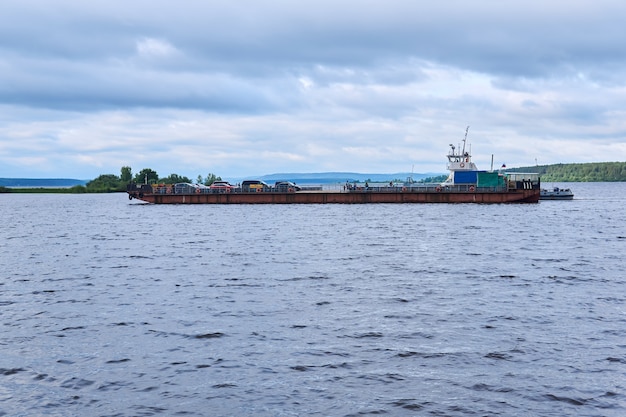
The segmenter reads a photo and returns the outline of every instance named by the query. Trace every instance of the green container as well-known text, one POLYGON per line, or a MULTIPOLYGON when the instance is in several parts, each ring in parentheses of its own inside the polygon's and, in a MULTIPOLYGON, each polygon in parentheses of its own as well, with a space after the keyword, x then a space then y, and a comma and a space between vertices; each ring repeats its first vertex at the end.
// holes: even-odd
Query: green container
POLYGON ((477 179, 477 187, 497 187, 505 185, 505 177, 500 175, 496 172, 478 172, 477 179))

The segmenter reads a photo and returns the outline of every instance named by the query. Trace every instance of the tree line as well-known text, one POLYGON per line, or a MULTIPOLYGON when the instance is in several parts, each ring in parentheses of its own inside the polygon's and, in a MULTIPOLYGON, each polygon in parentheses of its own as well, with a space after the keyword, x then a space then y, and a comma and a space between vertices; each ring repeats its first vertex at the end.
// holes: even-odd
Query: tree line
POLYGON ((539 173, 542 182, 619 182, 626 181, 626 162, 602 162, 600 163, 580 163, 541 165, 508 169, 509 172, 520 172, 539 173))
MULTIPOLYGON (((150 168, 145 168, 134 175, 130 166, 122 167, 120 175, 110 174, 101 175, 87 183, 84 187, 80 186, 72 187, 75 192, 81 192, 80 187, 84 188, 83 192, 92 193, 108 193, 122 191, 126 191, 126 187, 129 183, 134 182, 138 184, 176 184, 182 182, 191 183, 194 181, 183 175, 171 174, 166 177, 159 177, 156 171, 150 168)), ((195 179, 197 184, 211 185, 216 181, 221 181, 221 178, 213 174, 209 173, 205 178, 200 175, 195 179)))
MULTIPOLYGON (((154 169, 144 168, 133 176, 131 167, 125 166, 121 168, 121 175, 107 174, 101 175, 90 181, 83 187, 85 192, 101 193, 104 192, 121 192, 125 191, 128 184, 132 182, 140 184, 148 183, 149 184, 162 184, 193 183, 188 177, 173 173, 165 177, 160 177, 154 169)), ((220 181, 222 178, 212 173, 210 173, 205 177, 198 175, 195 182, 199 184, 210 185, 216 181, 220 181)))
MULTIPOLYGON (((69 188, 51 188, 47 187, 35 188, 16 188, 0 186, 0 193, 72 193, 76 194, 85 193, 96 193, 125 192, 128 184, 132 182, 140 184, 162 184, 193 183, 188 177, 173 173, 165 177, 160 177, 155 170, 146 167, 134 175, 130 166, 123 166, 119 176, 114 174, 103 174, 83 185, 76 185, 69 188)), ((210 172, 206 177, 198 175, 195 181, 198 184, 210 185, 214 182, 223 180, 218 176, 210 172)))

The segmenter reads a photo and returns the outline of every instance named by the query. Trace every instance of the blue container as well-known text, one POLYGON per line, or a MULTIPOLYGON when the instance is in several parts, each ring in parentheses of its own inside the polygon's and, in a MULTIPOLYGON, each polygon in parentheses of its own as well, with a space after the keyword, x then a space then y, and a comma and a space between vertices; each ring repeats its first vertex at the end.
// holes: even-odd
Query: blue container
POLYGON ((456 171, 454 175, 454 183, 457 184, 476 184, 477 182, 477 175, 478 171, 456 171))

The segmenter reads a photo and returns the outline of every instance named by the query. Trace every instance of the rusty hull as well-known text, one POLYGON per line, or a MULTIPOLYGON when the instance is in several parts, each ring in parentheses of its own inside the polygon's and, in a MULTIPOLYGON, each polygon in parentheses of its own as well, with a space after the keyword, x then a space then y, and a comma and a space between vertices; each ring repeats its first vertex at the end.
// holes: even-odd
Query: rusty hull
POLYGON ((360 204, 383 203, 467 203, 490 204, 515 203, 535 203, 539 202, 540 192, 538 188, 528 190, 512 190, 501 192, 427 192, 404 191, 390 192, 372 191, 352 192, 330 191, 276 192, 254 193, 231 193, 173 194, 164 194, 142 193, 135 191, 128 191, 129 198, 135 198, 152 204, 360 204))

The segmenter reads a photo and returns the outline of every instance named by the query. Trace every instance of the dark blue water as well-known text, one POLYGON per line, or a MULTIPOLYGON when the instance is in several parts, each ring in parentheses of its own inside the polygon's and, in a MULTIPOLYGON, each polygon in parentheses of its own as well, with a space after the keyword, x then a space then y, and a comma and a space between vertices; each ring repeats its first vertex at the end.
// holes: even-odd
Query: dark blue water
POLYGON ((616 184, 570 184, 577 198, 570 202, 546 201, 536 205, 357 205, 257 206, 151 206, 128 201, 125 195, 0 195, 0 415, 15 416, 473 416, 626 416, 626 201, 626 184, 616 184))

